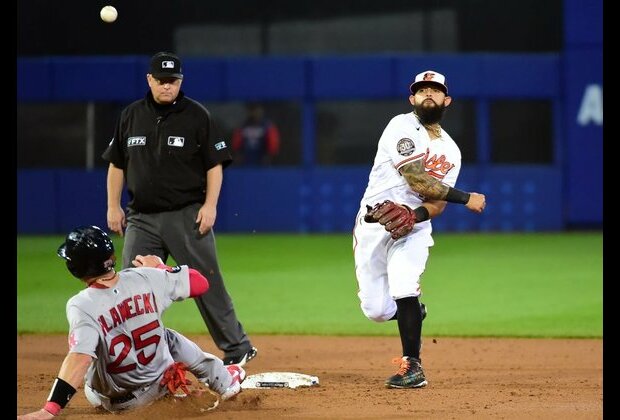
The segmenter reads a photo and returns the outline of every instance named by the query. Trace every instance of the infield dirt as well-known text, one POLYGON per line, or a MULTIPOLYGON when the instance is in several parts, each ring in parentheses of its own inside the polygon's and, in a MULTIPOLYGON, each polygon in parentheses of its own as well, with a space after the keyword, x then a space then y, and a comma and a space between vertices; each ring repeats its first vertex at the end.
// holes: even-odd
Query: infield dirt
MULTIPOLYGON (((384 380, 396 372, 397 366, 391 364, 392 357, 399 356, 400 343, 397 337, 253 336, 252 342, 259 350, 259 355, 246 366, 247 374, 271 371, 299 372, 319 376, 320 383, 318 387, 290 389, 245 390, 232 400, 223 402, 213 411, 202 412, 198 401, 163 399, 144 409, 121 414, 112 414, 92 408, 87 402, 81 389, 62 413, 64 419, 137 419, 201 418, 222 419, 326 418, 336 419, 351 418, 488 419, 598 419, 603 417, 603 343, 601 339, 508 339, 423 337, 422 362, 429 384, 426 388, 401 390, 383 388, 384 380)), ((67 350, 66 335, 17 335, 17 413, 22 414, 42 408, 67 350)), ((206 351, 222 356, 208 336, 187 335, 206 351)))

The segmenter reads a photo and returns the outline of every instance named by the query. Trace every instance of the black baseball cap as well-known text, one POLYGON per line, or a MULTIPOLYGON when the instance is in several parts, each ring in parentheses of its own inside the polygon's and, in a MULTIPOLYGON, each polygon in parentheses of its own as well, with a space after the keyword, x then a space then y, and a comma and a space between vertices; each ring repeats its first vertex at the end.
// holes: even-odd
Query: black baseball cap
POLYGON ((175 54, 167 52, 158 52, 151 58, 149 74, 158 79, 172 78, 183 79, 182 68, 182 64, 180 58, 175 54))

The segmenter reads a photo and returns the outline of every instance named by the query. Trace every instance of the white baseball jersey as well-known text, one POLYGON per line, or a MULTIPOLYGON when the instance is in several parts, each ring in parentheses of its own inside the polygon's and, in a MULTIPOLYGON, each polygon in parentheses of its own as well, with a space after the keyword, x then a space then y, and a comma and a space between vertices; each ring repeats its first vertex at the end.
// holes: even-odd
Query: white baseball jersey
POLYGON ((413 191, 399 171, 402 166, 417 160, 423 160, 427 174, 454 188, 461 166, 461 155, 459 147, 443 129, 440 138, 432 140, 413 112, 395 116, 387 125, 378 143, 377 153, 369 177, 368 185, 362 198, 353 233, 353 244, 361 307, 367 317, 376 321, 389 320, 396 312, 395 299, 421 295, 419 279, 424 271, 430 247, 434 244, 431 234, 432 228, 430 220, 415 224, 411 233, 397 240, 393 240, 383 226, 377 223, 367 223, 363 221, 367 205, 373 206, 385 200, 407 205, 414 209, 422 204, 424 197, 413 191))
POLYGON ((88 287, 67 301, 66 311, 70 327, 69 336, 70 351, 86 354, 95 358, 94 365, 95 370, 92 385, 98 392, 109 397, 120 396, 141 386, 151 384, 174 362, 169 349, 163 323, 161 318, 163 311, 174 302, 189 297, 189 272, 186 265, 171 272, 160 269, 143 267, 123 270, 118 273, 120 278, 113 288, 88 287))

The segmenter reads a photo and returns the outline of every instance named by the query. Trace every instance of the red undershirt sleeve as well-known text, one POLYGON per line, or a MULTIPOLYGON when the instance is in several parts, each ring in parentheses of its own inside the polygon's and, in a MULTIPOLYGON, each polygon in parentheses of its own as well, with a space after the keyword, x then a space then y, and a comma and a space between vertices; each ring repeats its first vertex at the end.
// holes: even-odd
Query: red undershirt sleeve
POLYGON ((199 296, 208 291, 209 287, 208 280, 198 271, 194 269, 190 268, 189 270, 190 290, 190 297, 194 297, 199 296))
MULTIPOLYGON (((199 296, 208 291, 209 287, 208 280, 198 271, 192 268, 189 268, 189 273, 190 293, 189 297, 195 297, 199 296)), ((171 267, 164 264, 161 264, 156 267, 164 270, 171 271, 171 267)))

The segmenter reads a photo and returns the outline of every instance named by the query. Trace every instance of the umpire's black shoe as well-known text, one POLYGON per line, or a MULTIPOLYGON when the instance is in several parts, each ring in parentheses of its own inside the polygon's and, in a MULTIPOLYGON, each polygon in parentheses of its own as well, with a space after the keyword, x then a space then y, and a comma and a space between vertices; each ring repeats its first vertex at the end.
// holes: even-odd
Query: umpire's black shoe
POLYGON ((223 360, 224 365, 234 365, 243 366, 252 359, 256 357, 257 353, 257 349, 255 347, 251 347, 249 351, 242 355, 238 356, 233 356, 225 357, 223 360))

